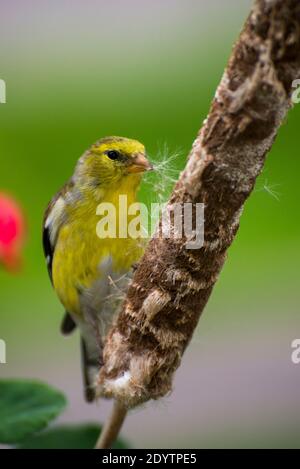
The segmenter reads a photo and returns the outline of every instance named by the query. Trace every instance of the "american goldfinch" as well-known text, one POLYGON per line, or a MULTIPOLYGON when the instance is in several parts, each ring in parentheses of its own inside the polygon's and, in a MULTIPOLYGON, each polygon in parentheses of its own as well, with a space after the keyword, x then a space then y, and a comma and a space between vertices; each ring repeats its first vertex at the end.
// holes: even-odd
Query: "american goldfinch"
POLYGON ((73 176, 56 195, 49 204, 44 217, 43 243, 49 274, 54 288, 66 311, 61 328, 63 334, 69 334, 77 325, 80 329, 84 386, 87 402, 94 399, 93 383, 95 375, 95 367, 100 368, 103 341, 118 308, 118 299, 115 293, 116 287, 122 290, 133 266, 140 258, 143 252, 143 245, 134 237, 99 238, 96 227, 98 222, 97 207, 102 203, 113 204, 116 210, 116 219, 120 220, 119 196, 127 195, 127 206, 136 202, 137 194, 143 172, 153 169, 146 156, 144 145, 135 140, 121 137, 106 137, 93 144, 77 162, 73 176))
POLYGON ((21 265, 22 249, 24 244, 25 234, 25 222, 22 210, 16 200, 4 193, 0 193, 0 263, 9 271, 18 271, 21 265))

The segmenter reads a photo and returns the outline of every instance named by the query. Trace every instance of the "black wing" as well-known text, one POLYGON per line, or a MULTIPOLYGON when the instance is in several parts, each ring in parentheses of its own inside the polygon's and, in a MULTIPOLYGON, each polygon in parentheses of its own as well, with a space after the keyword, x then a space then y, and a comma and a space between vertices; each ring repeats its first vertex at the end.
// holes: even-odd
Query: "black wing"
POLYGON ((51 243, 50 239, 50 235, 49 228, 44 226, 43 231, 43 247, 45 258, 46 258, 47 266, 48 271, 51 282, 52 282, 52 265, 54 252, 54 248, 51 243))
MULTIPOLYGON (((66 191, 71 187, 71 183, 69 183, 59 192, 49 204, 45 213, 44 219, 43 230, 43 246, 44 254, 46 259, 49 276, 52 284, 53 284, 52 275, 52 266, 54 253, 55 249, 55 244, 51 243, 50 230, 50 226, 46 224, 47 219, 59 197, 63 196, 66 191)), ((61 332, 65 335, 67 335, 74 331, 76 324, 67 310, 61 324, 61 332)))
POLYGON ((66 311, 63 319, 61 325, 61 333, 64 335, 68 335, 72 333, 76 328, 77 327, 75 322, 72 318, 70 314, 66 311))

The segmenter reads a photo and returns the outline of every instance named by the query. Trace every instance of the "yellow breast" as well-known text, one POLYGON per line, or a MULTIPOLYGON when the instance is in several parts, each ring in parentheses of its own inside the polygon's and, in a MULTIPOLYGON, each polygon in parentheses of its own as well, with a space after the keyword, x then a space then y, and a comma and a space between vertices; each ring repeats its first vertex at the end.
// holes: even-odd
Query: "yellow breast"
MULTIPOLYGON (((89 288, 105 274, 101 270, 101 262, 108 258, 112 261, 112 273, 123 275, 130 270, 133 264, 138 261, 143 253, 143 243, 141 239, 135 239, 129 235, 124 238, 119 238, 119 224, 120 216, 124 220, 123 215, 120 211, 124 210, 124 206, 119 204, 119 196, 126 194, 128 206, 136 201, 135 191, 121 184, 117 190, 107 191, 101 202, 112 204, 116 210, 116 224, 117 238, 99 238, 99 229, 97 235, 97 226, 100 219, 97 209, 99 203, 93 194, 68 209, 68 220, 60 230, 55 249, 52 270, 54 288, 67 311, 81 316, 79 296, 81 291, 89 288)), ((127 221, 130 222, 130 216, 127 221)))

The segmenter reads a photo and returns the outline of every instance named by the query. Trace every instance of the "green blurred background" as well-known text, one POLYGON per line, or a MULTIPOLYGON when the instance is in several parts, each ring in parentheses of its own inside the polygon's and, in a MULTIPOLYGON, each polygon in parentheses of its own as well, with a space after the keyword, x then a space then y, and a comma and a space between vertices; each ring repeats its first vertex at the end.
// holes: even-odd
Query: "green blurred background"
MULTIPOLYGON (((121 135, 136 138, 144 142, 150 155, 156 156, 161 147, 167 144, 171 151, 181 150, 174 166, 179 170, 184 167, 185 158, 208 109, 231 49, 250 7, 249 0, 154 0, 150 2, 134 0, 89 1, 12 0, 0 4, 0 76, 7 84, 7 103, 0 106, 0 190, 8 191, 17 197, 25 210, 29 229, 24 268, 20 276, 12 276, 0 271, 0 336, 7 344, 7 365, 0 365, 0 376, 40 378, 64 390, 71 403, 61 420, 65 422, 104 421, 111 404, 101 402, 96 408, 83 403, 79 358, 78 335, 66 340, 58 334, 62 308, 50 286, 41 249, 41 228, 43 212, 50 198, 72 173, 76 160, 90 144, 102 136, 121 135)), ((281 130, 252 196, 246 205, 237 239, 230 250, 228 260, 175 380, 173 395, 134 412, 127 421, 123 434, 136 447, 202 448, 211 447, 300 447, 300 367, 291 362, 291 341, 300 336, 299 299, 299 168, 299 127, 300 107, 295 106, 281 130)), ((149 201, 149 184, 142 191, 142 199, 149 201)))

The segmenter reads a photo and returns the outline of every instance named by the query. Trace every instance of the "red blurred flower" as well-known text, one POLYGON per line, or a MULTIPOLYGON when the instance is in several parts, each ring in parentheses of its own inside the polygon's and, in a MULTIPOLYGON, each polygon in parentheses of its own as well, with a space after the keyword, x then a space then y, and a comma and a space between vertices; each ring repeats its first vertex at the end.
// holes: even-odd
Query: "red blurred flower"
POLYGON ((25 222, 22 210, 16 201, 10 196, 0 192, 0 262, 8 271, 18 271, 21 265, 22 251, 25 235, 25 222))

